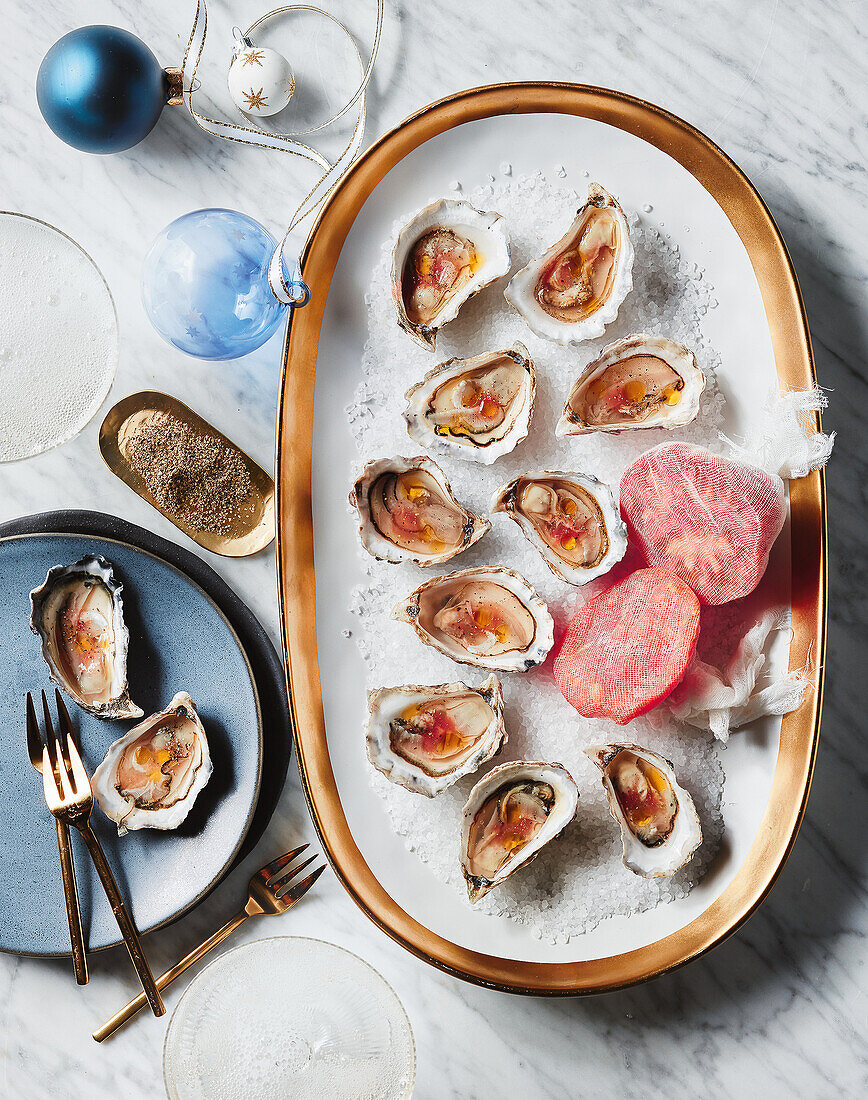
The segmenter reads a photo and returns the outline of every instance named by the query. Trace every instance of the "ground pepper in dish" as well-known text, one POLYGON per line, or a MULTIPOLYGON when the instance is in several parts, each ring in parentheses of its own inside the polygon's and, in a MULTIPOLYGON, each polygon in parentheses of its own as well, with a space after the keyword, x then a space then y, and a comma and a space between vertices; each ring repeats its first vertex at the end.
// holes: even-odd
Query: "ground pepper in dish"
POLYGON ((245 505, 249 503, 252 486, 249 472, 241 454, 218 437, 201 433, 170 414, 161 413, 136 426, 127 443, 126 451, 128 460, 159 504, 189 528, 225 535, 231 534, 241 518, 245 505))

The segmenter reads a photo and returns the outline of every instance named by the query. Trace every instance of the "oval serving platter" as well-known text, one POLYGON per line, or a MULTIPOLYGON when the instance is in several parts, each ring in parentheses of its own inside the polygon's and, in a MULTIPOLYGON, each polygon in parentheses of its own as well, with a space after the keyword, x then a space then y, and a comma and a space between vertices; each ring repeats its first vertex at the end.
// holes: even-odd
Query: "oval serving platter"
POLYGON ((721 305, 703 326, 721 356, 720 385, 727 398, 727 432, 744 432, 773 382, 801 389, 814 383, 810 341, 799 290, 783 241, 760 197, 734 163, 697 129, 660 109, 624 94, 579 85, 524 83, 476 88, 431 105, 382 138, 359 159, 320 214, 303 253, 303 274, 312 292, 311 304, 294 314, 287 336, 278 415, 277 482, 279 592, 289 695, 295 716, 298 760, 314 822, 335 871, 357 904, 390 936, 421 959, 466 980, 520 994, 598 993, 648 979, 697 957, 730 935, 762 902, 790 852, 805 808, 818 738, 826 606, 825 495, 821 473, 790 484, 791 520, 776 548, 775 568, 791 575, 792 627, 788 667, 801 668, 810 659, 809 690, 799 711, 754 724, 749 734, 733 734, 725 754, 724 842, 706 875, 687 897, 629 917, 613 917, 567 943, 549 944, 520 924, 470 911, 463 899, 433 876, 394 833, 368 778, 364 753, 365 669, 354 642, 343 635, 356 624, 348 610, 353 587, 365 580, 344 508, 351 468, 360 461, 343 410, 352 399, 367 331, 364 295, 396 217, 450 191, 450 181, 459 179, 467 192, 509 157, 515 177, 564 164, 570 185, 578 189, 598 178, 632 210, 654 197, 654 222, 679 242, 683 254, 708 269, 721 305))

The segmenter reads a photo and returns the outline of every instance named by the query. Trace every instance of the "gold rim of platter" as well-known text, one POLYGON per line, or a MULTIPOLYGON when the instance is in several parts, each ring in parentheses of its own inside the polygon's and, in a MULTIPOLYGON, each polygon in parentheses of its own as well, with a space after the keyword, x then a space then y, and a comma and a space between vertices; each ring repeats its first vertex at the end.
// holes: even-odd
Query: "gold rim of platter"
POLYGON ((275 487, 273 479, 234 442, 176 397, 156 391, 141 391, 122 399, 111 408, 103 420, 99 434, 99 447, 102 458, 111 471, 136 493, 200 546, 222 556, 238 557, 253 555, 268 546, 275 538, 275 487), (241 456, 250 475, 252 491, 249 507, 227 534, 196 530, 168 511, 155 499, 140 475, 127 459, 125 452, 125 439, 137 424, 162 414, 169 414, 200 434, 212 435, 241 456))
POLYGON ((311 289, 311 303, 295 313, 287 333, 277 418, 277 557, 281 628, 300 772, 315 827, 334 870, 356 903, 384 932, 416 956, 457 977, 506 992, 539 995, 608 992, 658 976, 704 954, 734 932, 762 903, 791 851, 805 809, 819 736, 826 615, 826 503, 824 475, 816 472, 791 484, 792 639, 788 666, 794 670, 810 663, 808 692, 801 708, 783 718, 778 756, 767 806, 749 853, 729 886, 703 913, 677 931, 642 948, 588 961, 541 963, 492 956, 456 945, 409 916, 379 883, 353 839, 339 797, 328 751, 317 657, 311 475, 314 377, 320 329, 330 283, 345 239, 362 205, 387 173, 419 145, 445 131, 468 122, 507 113, 559 113, 589 117, 631 133, 667 153, 695 177, 718 202, 744 244, 761 290, 781 388, 804 388, 815 384, 810 338, 802 298, 787 249, 767 207, 745 175, 723 151, 691 125, 660 108, 626 94, 579 84, 523 82, 473 88, 429 105, 383 136, 360 157, 322 210, 309 235, 302 256, 303 277, 311 289))

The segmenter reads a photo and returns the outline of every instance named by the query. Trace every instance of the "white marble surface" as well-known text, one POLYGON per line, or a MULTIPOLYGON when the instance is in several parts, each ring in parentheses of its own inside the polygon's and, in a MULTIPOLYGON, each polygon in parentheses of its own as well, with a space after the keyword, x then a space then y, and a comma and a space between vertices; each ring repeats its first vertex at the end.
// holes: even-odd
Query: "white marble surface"
MULTIPOLYGON (((862 547, 865 469, 861 415, 866 403, 866 221, 865 6, 860 0, 813 4, 796 0, 737 0, 715 5, 688 0, 599 0, 593 5, 563 0, 557 19, 541 0, 443 0, 438 5, 388 1, 383 48, 370 100, 369 140, 427 102, 471 85, 518 78, 579 80, 636 93, 682 116, 718 141, 758 186, 783 231, 799 275, 810 318, 820 381, 833 391, 826 424, 840 431, 830 474, 831 609, 825 721, 813 792, 795 851, 767 902, 742 931, 706 958, 647 986, 598 999, 533 1001, 496 994, 452 980, 402 952, 360 914, 329 872, 309 899, 281 923, 251 923, 237 939, 295 932, 329 938, 363 955, 390 980, 407 1007, 417 1039, 419 1100, 446 1097, 856 1097, 868 1088, 865 982, 864 710, 855 675, 863 669, 866 572, 862 547)), ((60 33, 89 22, 109 22, 136 30, 167 65, 179 62, 193 4, 168 0, 56 0, 48 9, 29 0, 0 0, 6 52, 0 86, 0 206, 43 217, 71 234, 98 260, 118 301, 122 343, 113 400, 147 386, 171 391, 198 409, 266 465, 271 463, 280 338, 241 363, 208 366, 186 358, 159 341, 143 314, 137 289, 141 259, 153 236, 174 216, 203 205, 245 209, 277 232, 311 182, 310 168, 281 156, 210 140, 178 109, 167 112, 149 139, 128 153, 101 159, 67 149, 44 127, 32 91, 38 61, 60 33)), ((161 1048, 166 1021, 143 1018, 101 1049, 90 1040, 91 1029, 136 991, 134 976, 122 951, 92 956, 90 986, 77 989, 67 962, 0 957, 0 1096, 148 1100, 162 1096, 161 1048)), ((101 508, 193 546, 101 466, 94 422, 78 439, 44 456, 0 469, 0 519, 57 507, 101 508)), ((156 969, 170 964, 237 909, 250 868, 313 833, 293 766, 279 812, 255 854, 191 916, 145 941, 156 969)), ((277 637, 273 552, 245 562, 209 559, 277 637)), ((229 26, 253 21, 266 6, 253 0, 214 0, 204 85, 224 104, 223 76, 229 26)), ((327 63, 327 35, 295 42, 275 31, 272 44, 283 46, 300 74, 299 112, 324 109, 304 75, 327 63)), ((366 41, 373 26, 373 4, 339 0, 333 6, 366 41)), ((170 1011, 183 984, 166 995, 170 1011)))

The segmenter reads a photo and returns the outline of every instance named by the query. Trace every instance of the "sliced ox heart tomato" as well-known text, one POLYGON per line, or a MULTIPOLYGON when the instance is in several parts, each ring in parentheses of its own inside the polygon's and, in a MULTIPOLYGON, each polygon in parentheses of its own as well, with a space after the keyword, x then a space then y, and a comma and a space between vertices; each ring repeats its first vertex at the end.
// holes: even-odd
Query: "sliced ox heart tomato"
POLYGON ((745 596, 757 586, 767 567, 770 550, 786 518, 783 482, 757 469, 716 455, 700 447, 682 443, 666 443, 652 449, 635 461, 623 475, 620 488, 621 509, 632 543, 639 549, 648 565, 669 569, 685 581, 705 604, 722 604, 745 596))
POLYGON ((683 675, 694 652, 699 631, 700 603, 691 589, 672 573, 649 567, 633 573, 585 603, 569 623, 554 660, 554 677, 564 697, 583 717, 608 718, 622 725, 652 708, 670 693, 683 675))

